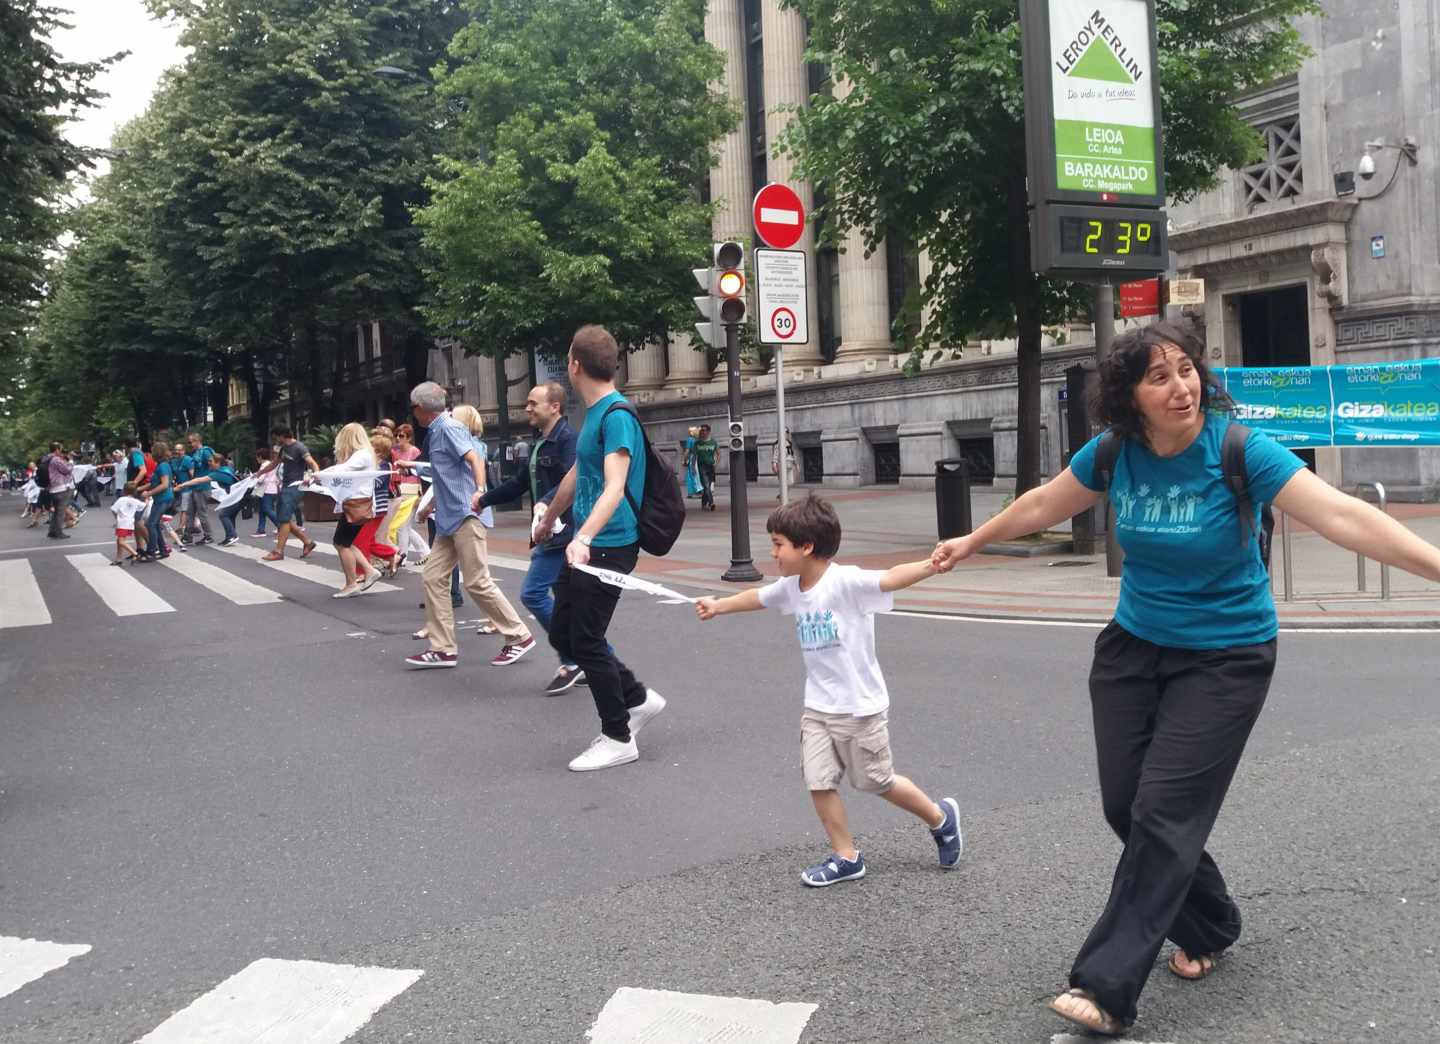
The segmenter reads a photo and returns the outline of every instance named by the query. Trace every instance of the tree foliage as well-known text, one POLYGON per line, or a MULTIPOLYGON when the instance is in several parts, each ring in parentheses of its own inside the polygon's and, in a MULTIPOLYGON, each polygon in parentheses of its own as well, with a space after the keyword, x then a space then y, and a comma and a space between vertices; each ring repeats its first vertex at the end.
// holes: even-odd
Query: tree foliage
MULTIPOLYGON (((846 229, 859 228, 872 249, 886 234, 897 234, 929 252, 934 271, 921 292, 911 297, 901 327, 934 316, 911 341, 916 356, 933 344, 961 344, 972 337, 1019 336, 1019 492, 1039 483, 1039 384, 1042 323, 1066 321, 1088 309, 1089 289, 1039 278, 1031 273, 1025 195, 1026 155, 1018 9, 1011 0, 789 0, 809 21, 811 60, 830 66, 833 82, 848 81, 850 91, 819 95, 796 118, 780 147, 794 150, 802 173, 823 187, 826 205, 819 217, 826 234, 837 240, 846 229)), ((1252 0, 1157 0, 1167 189, 1180 200, 1211 187, 1221 166, 1239 166, 1256 156, 1261 142, 1230 105, 1235 95, 1294 71, 1306 53, 1288 19, 1316 9, 1311 0, 1275 0, 1259 16, 1252 0)))
POLYGON ((576 327, 585 322, 605 323, 625 345, 634 346, 690 325, 691 269, 708 253, 710 209, 697 193, 712 163, 711 145, 733 125, 736 115, 708 86, 722 72, 722 56, 703 41, 703 0, 472 0, 469 23, 452 41, 448 69, 437 69, 439 91, 456 123, 456 136, 432 184, 434 200, 417 215, 434 258, 432 317, 438 328, 475 351, 504 355, 536 348, 552 356, 563 353, 576 327))

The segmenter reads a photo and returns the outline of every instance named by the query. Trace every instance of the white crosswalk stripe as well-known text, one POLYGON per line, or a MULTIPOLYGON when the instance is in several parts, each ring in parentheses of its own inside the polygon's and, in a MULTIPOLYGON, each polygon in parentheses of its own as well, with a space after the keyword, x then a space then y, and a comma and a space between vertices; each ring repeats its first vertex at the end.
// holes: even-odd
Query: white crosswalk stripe
POLYGON ((28 559, 13 560, 0 560, 0 629, 51 624, 52 620, 28 559))
POLYGON ((49 972, 64 966, 74 957, 82 956, 91 950, 91 946, 83 944, 64 944, 14 937, 0 936, 0 999, 8 995, 49 972))
MULTIPOLYGON (((268 549, 240 544, 229 547, 215 547, 213 549, 229 555, 254 561, 283 573, 336 589, 340 586, 341 575, 335 566, 323 566, 288 556, 281 561, 263 561, 268 549)), ((381 582, 371 587, 371 592, 383 592, 401 590, 396 586, 381 582)))
POLYGON ((613 994, 586 1035, 591 1044, 634 1044, 638 1042, 685 1041, 689 1044, 741 1040, 767 1044, 796 1044, 818 1005, 806 1003, 773 1003, 769 1001, 624 987, 613 994))
POLYGON ((78 555, 67 555, 67 559, 77 570, 85 581, 116 615, 128 616, 175 612, 174 607, 154 593, 123 567, 112 567, 111 560, 98 552, 78 555))
POLYGON ((362 1028, 381 1007, 412 985, 424 973, 419 970, 364 967, 308 961, 263 958, 223 982, 139 1040, 136 1044, 256 1044, 338 1044, 362 1028))
POLYGON ((238 605, 271 604, 282 600, 282 596, 277 592, 253 583, 193 554, 174 554, 162 561, 163 565, 238 605))

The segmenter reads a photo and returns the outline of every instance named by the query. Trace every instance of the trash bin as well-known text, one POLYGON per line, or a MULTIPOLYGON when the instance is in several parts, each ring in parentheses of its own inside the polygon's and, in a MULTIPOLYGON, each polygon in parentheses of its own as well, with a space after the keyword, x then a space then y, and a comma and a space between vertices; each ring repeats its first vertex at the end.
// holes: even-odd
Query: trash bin
POLYGON ((969 463, 963 459, 945 459, 936 461, 935 485, 938 535, 941 540, 969 534, 973 527, 972 520, 969 463))

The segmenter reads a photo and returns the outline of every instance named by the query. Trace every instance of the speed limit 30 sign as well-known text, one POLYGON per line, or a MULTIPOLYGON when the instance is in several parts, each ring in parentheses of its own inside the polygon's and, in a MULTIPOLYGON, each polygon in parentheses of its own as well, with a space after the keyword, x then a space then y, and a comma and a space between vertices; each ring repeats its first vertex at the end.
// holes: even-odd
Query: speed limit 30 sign
POLYGON ((806 257, 805 252, 756 248, 755 253, 756 292, 758 307, 758 330, 760 343, 767 345, 803 344, 809 341, 808 325, 806 257))

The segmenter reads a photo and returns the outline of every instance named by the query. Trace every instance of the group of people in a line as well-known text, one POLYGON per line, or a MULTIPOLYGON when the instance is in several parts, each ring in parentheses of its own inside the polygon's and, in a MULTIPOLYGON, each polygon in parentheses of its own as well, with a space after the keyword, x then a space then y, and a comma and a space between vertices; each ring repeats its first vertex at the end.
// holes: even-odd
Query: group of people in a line
MULTIPOLYGON (((1099 1034, 1120 1035, 1137 1019, 1137 1002, 1166 938, 1173 942, 1167 969, 1185 981, 1208 977, 1240 935, 1241 912, 1206 845, 1275 670, 1278 625, 1263 548, 1262 505, 1272 504, 1339 546, 1440 582, 1440 551, 1370 505, 1329 487, 1277 442, 1230 419, 1232 404, 1206 368, 1202 346, 1187 327, 1161 322, 1123 334, 1101 366, 1094 412, 1105 426, 1052 481, 1026 493, 970 534, 940 542, 926 559, 878 571, 838 564, 841 524, 832 506, 812 495, 777 507, 766 524, 780 578, 759 588, 695 602, 700 619, 769 608, 793 616, 807 674, 800 731, 802 776, 831 847, 827 856, 802 871, 804 885, 825 887, 864 877, 868 864, 850 829, 839 787, 845 779, 917 817, 935 841, 940 867, 956 867, 963 851, 959 800, 933 798, 894 767, 888 728, 889 693, 878 663, 874 616, 893 607, 894 592, 950 570, 988 544, 1047 529, 1111 497, 1133 496, 1141 489, 1179 489, 1196 503, 1196 511, 1166 523, 1117 522, 1126 562, 1115 618, 1096 639, 1089 681, 1103 817, 1124 844, 1105 908, 1074 960, 1067 989, 1050 1002, 1059 1016, 1099 1034)), ((547 695, 588 683, 601 732, 568 765, 574 772, 606 769, 638 760, 637 735, 667 704, 620 660, 607 636, 626 576, 637 567, 650 450, 640 420, 614 386, 620 350, 607 330, 587 325, 574 334, 567 361, 569 382, 586 409, 578 432, 565 420, 563 388, 545 383, 531 390, 525 408, 538 437, 516 476, 490 487, 478 413, 463 405, 447 410, 444 389, 428 381, 410 392, 416 425, 345 426, 335 444, 336 466, 324 470, 284 428, 277 431, 277 450, 256 453, 262 518, 277 525, 277 559, 294 532, 307 556, 315 546, 297 511, 305 489, 328 488, 338 508, 334 539, 345 575, 338 598, 366 590, 380 573, 374 561, 417 552, 424 581, 426 649, 405 660, 413 668, 456 668, 459 658, 454 619, 457 577, 502 638, 495 666, 511 665, 535 647, 535 638, 489 573, 485 511, 529 493, 534 503, 530 559, 520 595, 560 660, 547 695), (427 539, 402 535, 413 519, 433 527, 427 539)), ((181 490, 201 490, 226 464, 211 453, 201 474, 176 482, 162 447, 139 499, 150 503, 148 553, 160 553, 161 504, 181 490)), ((701 427, 684 458, 713 484, 713 444, 701 427)))

